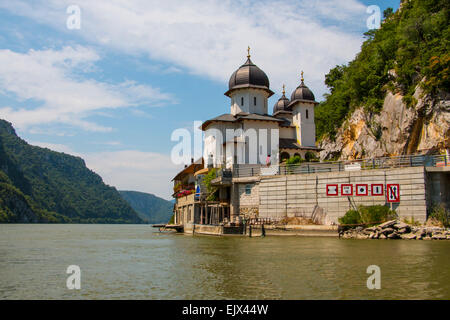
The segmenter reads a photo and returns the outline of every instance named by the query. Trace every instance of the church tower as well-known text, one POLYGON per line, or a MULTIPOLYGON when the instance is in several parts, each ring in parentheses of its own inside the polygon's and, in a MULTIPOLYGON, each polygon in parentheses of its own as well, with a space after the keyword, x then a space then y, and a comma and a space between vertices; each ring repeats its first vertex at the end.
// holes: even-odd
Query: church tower
POLYGON ((270 88, 269 80, 266 74, 251 61, 250 57, 250 46, 248 49, 247 61, 237 70, 231 75, 229 82, 229 90, 224 94, 231 98, 231 114, 234 115, 241 113, 246 113, 264 115, 268 115, 268 98, 274 94, 269 88, 270 88))
POLYGON ((296 127, 297 143, 303 147, 315 147, 315 132, 314 107, 319 103, 315 101, 314 93, 304 84, 303 71, 301 73, 301 83, 294 91, 291 96, 290 103, 288 107, 293 112, 293 119, 292 124, 296 127))

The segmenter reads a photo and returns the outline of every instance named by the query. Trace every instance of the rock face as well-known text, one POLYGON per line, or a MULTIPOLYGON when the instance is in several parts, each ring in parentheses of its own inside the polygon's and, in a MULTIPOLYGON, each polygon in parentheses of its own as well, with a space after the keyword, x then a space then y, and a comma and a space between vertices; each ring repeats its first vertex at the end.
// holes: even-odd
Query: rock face
POLYGON ((320 154, 321 160, 328 160, 332 159, 347 160, 388 156, 394 156, 419 152, 425 152, 430 149, 442 147, 450 142, 450 94, 442 93, 433 99, 430 95, 423 95, 421 88, 417 87, 414 97, 418 102, 410 108, 403 102, 403 95, 388 92, 385 98, 383 107, 380 113, 371 115, 366 113, 363 108, 356 109, 348 120, 344 123, 338 131, 335 141, 325 138, 319 143, 319 147, 323 149, 320 154))
POLYGON ((340 236, 345 239, 396 239, 419 240, 450 240, 450 231, 444 228, 434 227, 421 227, 411 226, 397 220, 393 220, 384 223, 377 226, 366 228, 359 227, 345 231, 340 231, 340 236))

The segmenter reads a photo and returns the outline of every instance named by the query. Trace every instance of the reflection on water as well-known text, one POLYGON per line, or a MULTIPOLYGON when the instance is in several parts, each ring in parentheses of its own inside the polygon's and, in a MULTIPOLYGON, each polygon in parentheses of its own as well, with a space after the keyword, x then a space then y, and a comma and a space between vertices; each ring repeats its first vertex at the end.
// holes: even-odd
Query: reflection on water
POLYGON ((0 299, 450 299, 450 241, 343 240, 326 238, 274 237, 259 238, 190 236, 160 233, 145 225, 0 225, 0 299), (67 290, 66 285, 66 268, 70 265, 79 265, 81 269, 81 290, 67 290), (381 268, 381 290, 368 290, 366 286, 366 267, 374 264, 381 268))

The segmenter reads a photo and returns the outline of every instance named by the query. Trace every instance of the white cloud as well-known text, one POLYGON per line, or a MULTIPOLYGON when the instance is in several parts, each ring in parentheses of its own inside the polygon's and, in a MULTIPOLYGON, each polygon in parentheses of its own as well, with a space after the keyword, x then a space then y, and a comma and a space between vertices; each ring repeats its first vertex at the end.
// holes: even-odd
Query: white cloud
POLYGON ((131 190, 145 192, 154 194, 165 199, 171 199, 172 189, 173 185, 171 181, 173 177, 177 174, 182 167, 173 164, 170 158, 170 156, 158 153, 137 151, 138 150, 127 150, 104 152, 78 153, 66 145, 35 141, 30 144, 80 157, 84 159, 88 168, 100 175, 105 183, 114 186, 119 190, 131 190))
MULTIPOLYGON (((153 59, 171 63, 177 68, 225 82, 233 71, 245 59, 245 49, 249 44, 253 49, 253 61, 268 73, 274 91, 280 91, 281 83, 287 83, 290 92, 298 85, 300 69, 304 70, 307 83, 316 93, 318 99, 325 90, 323 82, 325 74, 335 65, 344 63, 353 58, 361 43, 362 37, 352 33, 357 27, 365 24, 365 6, 357 0, 313 0, 250 1, 194 0, 162 1, 158 0, 102 1, 77 0, 77 4, 81 7, 82 30, 66 31, 81 36, 91 42, 132 54, 146 54, 153 59)), ((28 16, 40 22, 51 25, 59 30, 64 30, 67 17, 65 9, 72 1, 42 1, 33 2, 25 1, 6 2, 0 5, 19 15, 28 16)))
POLYGON ((173 164, 169 156, 157 153, 132 150, 117 151, 94 153, 89 153, 84 155, 87 166, 93 170, 101 176, 107 184, 113 185, 122 190, 133 190, 151 193, 166 199, 170 199, 172 189, 173 185, 171 180, 181 168, 173 164))
POLYGON ((147 106, 158 106, 173 99, 169 94, 163 93, 157 88, 128 81, 117 84, 111 84, 90 79, 80 73, 90 72, 100 58, 94 50, 80 46, 74 47, 65 47, 60 50, 30 50, 26 53, 17 53, 10 50, 0 50, 0 93, 14 96, 19 101, 31 101, 38 103, 38 107, 19 108, 4 107, 0 109, 0 117, 7 119, 20 129, 39 124, 60 123, 78 127, 88 131, 107 132, 113 129, 86 120, 87 117, 100 110, 127 107, 133 107, 145 104, 147 106))

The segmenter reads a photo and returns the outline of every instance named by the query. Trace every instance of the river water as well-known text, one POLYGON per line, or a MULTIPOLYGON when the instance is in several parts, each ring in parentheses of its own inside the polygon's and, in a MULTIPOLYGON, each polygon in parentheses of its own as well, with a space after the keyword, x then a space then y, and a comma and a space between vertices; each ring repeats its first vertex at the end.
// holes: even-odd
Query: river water
POLYGON ((0 225, 0 299, 450 299, 450 241, 362 240, 341 240, 333 238, 303 237, 273 237, 259 238, 192 236, 168 233, 160 233, 147 225, 0 225), (81 290, 68 290, 66 284, 68 265, 78 265, 81 270, 81 290), (366 283, 369 276, 366 272, 369 265, 378 265, 381 271, 381 290, 368 290, 366 283))

